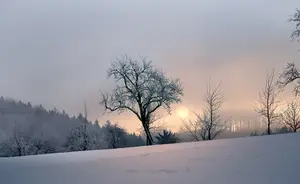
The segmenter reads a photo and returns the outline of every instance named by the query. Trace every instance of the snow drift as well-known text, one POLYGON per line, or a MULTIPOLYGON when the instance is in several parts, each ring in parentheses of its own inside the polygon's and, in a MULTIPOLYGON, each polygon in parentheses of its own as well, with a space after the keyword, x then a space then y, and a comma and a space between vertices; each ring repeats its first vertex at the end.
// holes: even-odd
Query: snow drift
POLYGON ((295 133, 291 134, 219 140, 213 141, 144 147, 94 151, 52 154, 48 155, 29 156, 12 158, 0 158, 0 183, 7 184, 100 184, 131 184, 135 183, 140 184, 185 184, 287 184, 295 184, 300 182, 299 176, 300 160, 300 134, 295 133))

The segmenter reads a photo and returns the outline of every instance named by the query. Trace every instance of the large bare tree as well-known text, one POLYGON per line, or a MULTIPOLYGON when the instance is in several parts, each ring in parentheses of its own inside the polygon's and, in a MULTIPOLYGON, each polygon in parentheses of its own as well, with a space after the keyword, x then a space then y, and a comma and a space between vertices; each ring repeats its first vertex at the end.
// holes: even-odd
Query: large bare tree
POLYGON ((295 101, 289 102, 288 101, 287 106, 284 110, 281 115, 281 119, 284 124, 293 130, 293 132, 297 132, 298 129, 300 129, 300 105, 298 101, 294 100, 295 101))
POLYGON ((219 134, 226 130, 226 126, 228 122, 228 120, 222 120, 221 118, 220 111, 221 107, 224 102, 224 93, 221 89, 221 82, 216 88, 212 88, 210 82, 207 85, 206 89, 206 93, 204 97, 204 102, 203 115, 195 113, 196 117, 196 120, 192 121, 191 120, 187 123, 184 124, 183 129, 185 131, 189 134, 190 137, 196 141, 205 140, 212 140, 216 138, 219 134))
POLYGON ((255 108, 255 111, 261 116, 265 119, 265 123, 267 124, 267 132, 269 136, 271 133, 271 125, 278 119, 279 115, 276 111, 278 107, 279 102, 277 99, 279 92, 277 83, 274 79, 274 74, 275 72, 273 68, 272 72, 267 74, 264 88, 262 88, 262 90, 259 94, 258 107, 255 108))
POLYGON ((150 126, 153 121, 152 118, 154 113, 158 111, 161 108, 165 108, 170 114, 171 110, 170 104, 179 103, 183 94, 183 88, 180 83, 179 79, 170 79, 160 70, 154 67, 151 62, 147 58, 141 57, 140 60, 135 60, 128 56, 124 55, 113 62, 107 73, 109 78, 113 78, 117 84, 116 87, 111 94, 102 93, 102 99, 101 104, 104 104, 105 110, 122 112, 129 111, 133 113, 140 120, 147 137, 147 145, 153 145, 153 139, 150 130, 150 126))
POLYGON ((295 23, 296 25, 294 30, 291 35, 292 39, 296 39, 299 43, 300 41, 300 10, 298 9, 297 8, 295 12, 289 20, 290 23, 295 23))
POLYGON ((296 67, 294 63, 288 63, 286 68, 284 69, 279 78, 278 83, 280 88, 283 89, 289 84, 296 81, 296 85, 294 86, 294 90, 293 90, 295 95, 298 96, 300 93, 300 75, 299 71, 296 67))
MULTIPOLYGON (((300 76, 299 71, 296 67, 294 63, 288 63, 286 68, 283 71, 278 82, 280 87, 282 89, 292 82, 296 82, 296 84, 294 88, 294 92, 296 96, 298 96, 300 91, 300 76)), ((290 23, 294 23, 296 24, 295 28, 292 33, 291 36, 292 39, 297 41, 300 42, 300 10, 298 9, 296 9, 296 11, 293 15, 289 20, 290 23)))

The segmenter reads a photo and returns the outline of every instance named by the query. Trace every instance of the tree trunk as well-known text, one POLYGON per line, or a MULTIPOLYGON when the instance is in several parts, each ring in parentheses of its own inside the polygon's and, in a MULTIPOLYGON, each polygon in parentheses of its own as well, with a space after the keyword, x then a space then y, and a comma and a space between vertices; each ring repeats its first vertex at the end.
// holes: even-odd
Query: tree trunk
POLYGON ((143 126, 146 136, 146 138, 147 142, 146 140, 147 145, 152 145, 153 143, 153 139, 151 135, 151 133, 149 129, 149 126, 146 125, 148 124, 143 122, 143 124, 142 122, 143 126))
POLYGON ((146 131, 147 139, 147 145, 152 145, 153 143, 153 139, 151 134, 149 128, 146 128, 145 131, 146 131))
POLYGON ((271 135, 271 131, 270 128, 271 122, 269 114, 268 115, 268 120, 267 118, 268 124, 268 130, 267 131, 268 135, 271 135))

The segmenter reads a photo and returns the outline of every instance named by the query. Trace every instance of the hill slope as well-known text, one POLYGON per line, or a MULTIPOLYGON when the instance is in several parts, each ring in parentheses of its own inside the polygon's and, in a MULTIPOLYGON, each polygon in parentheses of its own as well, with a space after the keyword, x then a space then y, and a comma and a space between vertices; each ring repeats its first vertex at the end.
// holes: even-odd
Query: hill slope
POLYGON ((233 184, 268 184, 299 183, 300 149, 300 134, 288 134, 268 136, 232 139, 204 142, 157 146, 95 151, 66 153, 12 158, 0 158, 0 179, 1 183, 14 184, 22 183, 65 184, 79 184, 120 183, 124 184, 141 183, 145 184, 164 183, 180 184, 185 183, 193 183, 216 184, 224 183, 233 184))

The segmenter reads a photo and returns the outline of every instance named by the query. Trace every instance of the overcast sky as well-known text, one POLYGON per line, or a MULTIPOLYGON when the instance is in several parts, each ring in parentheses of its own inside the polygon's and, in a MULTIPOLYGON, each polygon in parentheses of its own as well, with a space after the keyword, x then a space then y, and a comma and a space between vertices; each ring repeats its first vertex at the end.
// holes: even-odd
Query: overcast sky
MULTIPOLYGON (((227 98, 223 110, 233 117, 240 118, 253 117, 253 106, 264 81, 266 71, 275 68, 278 73, 288 61, 299 63, 300 54, 297 50, 300 46, 290 40, 290 34, 294 27, 286 21, 300 5, 299 0, 226 0, 179 1, 173 0, 165 1, 155 0, 151 1, 133 0, 116 1, 84 0, 26 0, 0 0, 0 95, 26 101, 30 101, 34 104, 43 104, 50 109, 55 106, 59 109, 64 109, 71 114, 76 114, 83 110, 83 102, 87 101, 90 120, 99 118, 102 122, 108 118, 118 122, 131 131, 136 131, 137 120, 131 114, 102 116, 103 108, 99 105, 100 97, 99 90, 109 91, 113 85, 106 80, 106 71, 111 60, 120 55, 126 53, 135 57, 140 55, 149 57, 157 67, 161 68, 170 76, 180 78, 185 88, 185 94, 182 105, 193 111, 201 108, 202 96, 205 90, 205 84, 210 76, 215 84, 222 79, 227 98)), ((170 128, 177 128, 180 122, 177 116, 166 117, 170 128)), ((281 97, 291 97, 290 91, 281 97)))

